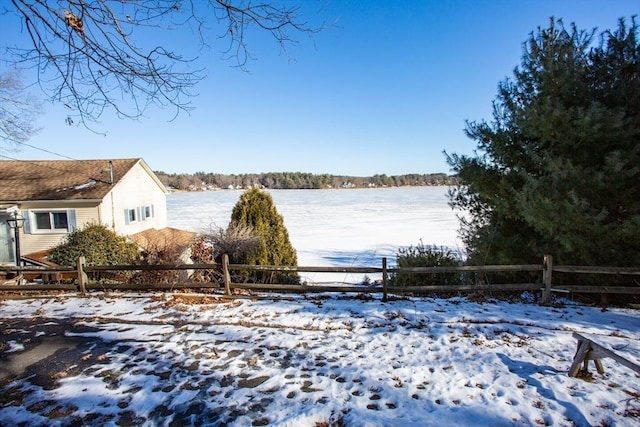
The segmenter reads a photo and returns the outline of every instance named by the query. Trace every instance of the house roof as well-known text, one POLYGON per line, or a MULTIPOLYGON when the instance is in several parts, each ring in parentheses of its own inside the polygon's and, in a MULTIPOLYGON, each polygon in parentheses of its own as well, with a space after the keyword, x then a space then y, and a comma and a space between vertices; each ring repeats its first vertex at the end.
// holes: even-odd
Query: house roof
POLYGON ((22 259, 28 261, 29 263, 38 265, 46 267, 54 267, 58 266, 58 265, 48 260, 50 253, 49 249, 44 250, 27 254, 21 256, 22 259))
POLYGON ((169 247, 176 248, 182 251, 190 247, 196 237, 196 233, 169 227, 166 227, 161 229, 150 229, 128 236, 131 240, 139 246, 146 249, 169 247))
POLYGON ((15 202, 37 200, 76 200, 101 199, 122 179, 125 174, 139 162, 162 189, 166 192, 165 188, 141 158, 132 159, 70 160, 23 161, 19 160, 0 160, 0 202, 15 202), (113 182, 111 182, 110 163, 113 167, 113 182))

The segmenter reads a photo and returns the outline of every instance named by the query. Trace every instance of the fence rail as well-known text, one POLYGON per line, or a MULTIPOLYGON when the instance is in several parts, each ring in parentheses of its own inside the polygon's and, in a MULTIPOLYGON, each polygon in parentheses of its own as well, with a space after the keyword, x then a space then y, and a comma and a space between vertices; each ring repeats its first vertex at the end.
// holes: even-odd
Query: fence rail
POLYGON ((553 273, 613 275, 640 275, 640 267, 610 267, 553 265, 553 257, 546 255, 541 264, 464 266, 430 267, 401 267, 387 268, 387 258, 382 258, 381 267, 278 266, 264 266, 229 264, 228 257, 224 255, 221 263, 211 264, 120 265, 116 266, 86 266, 84 258, 80 257, 76 267, 30 267, 0 266, 0 275, 13 275, 18 278, 52 277, 59 282, 60 277, 74 277, 74 283, 31 283, 23 285, 14 280, 15 284, 0 284, 0 291, 77 291, 84 292, 96 290, 140 290, 216 289, 224 291, 224 295, 231 295, 233 289, 262 291, 307 293, 318 292, 382 293, 385 301, 389 293, 400 294, 421 294, 437 292, 518 291, 541 292, 543 302, 548 302, 552 292, 640 295, 640 286, 615 286, 553 285, 553 273), (333 273, 372 274, 382 274, 382 282, 371 285, 342 285, 337 283, 332 285, 237 283, 231 281, 231 271, 333 273), (389 275, 404 273, 419 274, 472 273, 497 273, 501 272, 541 272, 541 281, 532 283, 509 283, 493 284, 480 282, 473 284, 407 286, 390 286, 389 275), (90 281, 88 274, 95 274, 140 271, 166 271, 185 270, 192 271, 217 270, 222 278, 221 282, 131 283, 107 283, 90 281))

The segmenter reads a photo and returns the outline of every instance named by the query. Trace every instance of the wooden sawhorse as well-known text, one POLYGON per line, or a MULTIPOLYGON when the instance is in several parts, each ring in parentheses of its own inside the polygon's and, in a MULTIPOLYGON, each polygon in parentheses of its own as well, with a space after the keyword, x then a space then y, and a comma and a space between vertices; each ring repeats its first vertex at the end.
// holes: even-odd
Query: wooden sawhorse
POLYGON ((599 374, 604 374, 604 369, 600 358, 612 358, 621 364, 639 373, 640 373, 640 365, 637 364, 621 356, 610 349, 604 347, 590 339, 578 333, 575 332, 571 335, 578 340, 578 348, 568 373, 569 377, 575 377, 580 370, 580 365, 583 364, 584 371, 587 371, 589 360, 593 360, 599 374))

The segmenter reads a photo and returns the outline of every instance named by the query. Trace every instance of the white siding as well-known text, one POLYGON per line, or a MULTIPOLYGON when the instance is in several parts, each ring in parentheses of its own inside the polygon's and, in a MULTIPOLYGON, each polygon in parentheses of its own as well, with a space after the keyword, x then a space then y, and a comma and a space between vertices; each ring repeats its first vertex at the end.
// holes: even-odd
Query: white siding
POLYGON ((75 210, 76 214, 76 225, 77 229, 81 229, 88 223, 102 223, 100 214, 99 207, 93 207, 91 208, 83 208, 75 210))
POLYGON ((108 221, 104 221, 119 234, 128 235, 136 233, 152 228, 160 229, 167 226, 166 194, 141 165, 137 164, 118 182, 110 193, 105 197, 102 209, 103 216, 108 221), (140 210, 145 206, 153 206, 153 217, 145 219, 138 217, 135 222, 127 223, 125 216, 125 210, 130 209, 140 210))

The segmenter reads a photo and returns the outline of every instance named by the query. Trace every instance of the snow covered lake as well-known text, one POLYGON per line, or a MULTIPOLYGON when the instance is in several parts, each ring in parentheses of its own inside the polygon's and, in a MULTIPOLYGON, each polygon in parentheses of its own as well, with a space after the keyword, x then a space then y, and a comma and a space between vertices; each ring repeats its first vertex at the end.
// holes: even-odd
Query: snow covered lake
MULTIPOLYGON (((283 217, 292 243, 298 254, 298 266, 381 266, 381 257, 387 257, 390 265, 394 263, 398 248, 419 244, 443 246, 462 251, 463 247, 457 232, 459 225, 456 212, 448 206, 447 187, 403 187, 397 188, 315 190, 269 190, 278 211, 283 217)), ((169 226, 197 232, 208 230, 211 226, 227 228, 232 210, 243 191, 220 190, 211 192, 174 193, 167 196, 169 226)))

